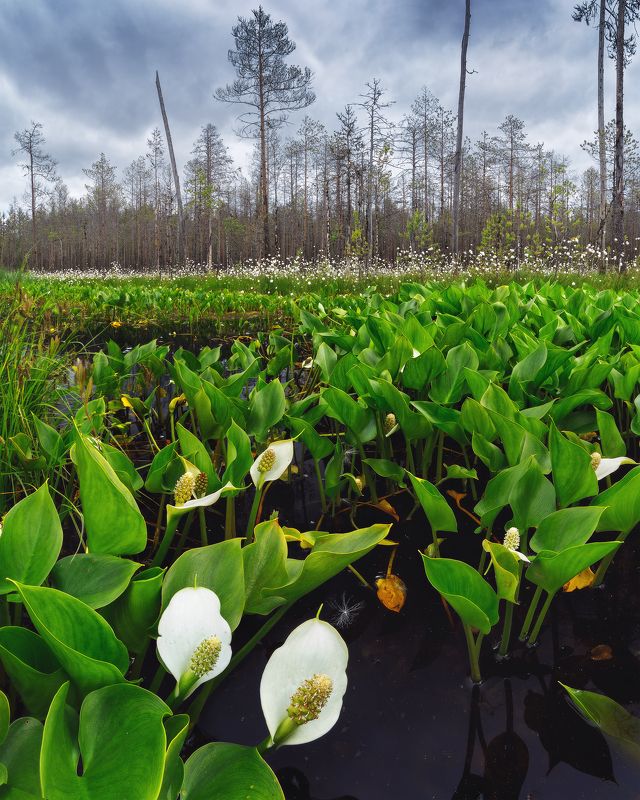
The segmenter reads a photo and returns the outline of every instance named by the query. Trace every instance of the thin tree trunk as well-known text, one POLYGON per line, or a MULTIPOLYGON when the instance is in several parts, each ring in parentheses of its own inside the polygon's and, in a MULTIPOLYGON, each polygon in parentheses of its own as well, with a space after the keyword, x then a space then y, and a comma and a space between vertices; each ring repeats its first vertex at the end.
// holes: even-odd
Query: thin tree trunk
POLYGON ((184 216, 179 178, 174 152, 168 119, 164 103, 158 71, 156 71, 156 85, 165 131, 176 192, 177 207, 178 215, 177 246, 177 259, 180 266, 183 261, 184 216))
POLYGON ((31 194, 31 201, 32 217, 31 221, 32 229, 32 246, 34 259, 37 267, 37 263, 36 214, 36 195, 33 156, 33 145, 32 143, 29 152, 30 162, 30 166, 29 170, 30 174, 31 194))
POLYGON ((462 159, 463 125, 464 103, 467 67, 467 53, 471 14, 471 0, 466 0, 465 7, 465 21, 461 47, 460 77, 457 122, 457 133, 454 169, 453 204, 453 233, 452 242, 453 252, 457 255, 459 247, 459 222, 460 200, 460 183, 462 159))
POLYGON ((599 245, 601 253, 600 268, 601 273, 606 271, 606 262, 604 256, 606 237, 606 227, 605 229, 607 211, 606 206, 607 176, 604 107, 604 62, 605 40, 605 24, 606 0, 600 0, 599 21, 598 73, 598 134, 599 150, 600 188, 599 211, 599 245))
MULTIPOLYGON (((618 11, 616 31, 616 123, 614 185, 612 234, 614 239, 614 249, 619 258, 623 259, 624 253, 624 131, 623 108, 624 89, 623 84, 624 78, 625 38, 625 24, 626 0, 618 0, 618 11)), ((626 266, 623 261, 620 265, 621 271, 626 271, 626 266)))

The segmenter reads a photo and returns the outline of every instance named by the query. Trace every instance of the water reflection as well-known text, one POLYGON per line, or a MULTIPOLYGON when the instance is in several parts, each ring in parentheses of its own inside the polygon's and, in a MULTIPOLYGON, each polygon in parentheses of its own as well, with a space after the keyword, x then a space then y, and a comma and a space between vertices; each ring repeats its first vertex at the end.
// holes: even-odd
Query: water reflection
POLYGON ((359 800, 351 795, 344 795, 334 798, 320 798, 311 795, 309 782, 304 774, 298 769, 291 767, 285 767, 275 772, 284 792, 287 800, 359 800))

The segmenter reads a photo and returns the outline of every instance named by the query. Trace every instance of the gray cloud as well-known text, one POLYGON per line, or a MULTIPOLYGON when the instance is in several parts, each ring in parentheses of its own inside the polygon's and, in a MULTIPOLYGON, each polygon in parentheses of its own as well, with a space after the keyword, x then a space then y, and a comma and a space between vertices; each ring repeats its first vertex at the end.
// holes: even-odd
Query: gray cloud
MULTIPOLYGON (((249 15, 252 4, 243 7, 229 0, 3 0, 0 31, 0 210, 24 192, 24 180, 12 154, 14 132, 35 120, 43 123, 49 152, 59 161, 59 172, 75 196, 84 192, 83 167, 88 167, 103 150, 121 171, 142 152, 151 129, 161 124, 154 87, 154 70, 159 69, 180 165, 185 165, 200 127, 210 121, 218 126, 238 163, 247 169, 250 144, 235 137, 235 109, 212 100, 213 91, 234 77, 226 56, 237 15, 249 15)), ((576 173, 590 164, 578 146, 595 129, 596 31, 571 21, 572 2, 562 0, 473 0, 469 66, 477 72, 468 78, 465 132, 473 141, 486 129, 491 134, 510 112, 525 120, 529 137, 569 157, 576 173)), ((336 113, 347 103, 357 102, 367 80, 381 78, 389 99, 395 101, 388 114, 398 121, 424 84, 449 108, 456 107, 463 0, 355 0, 339 3, 334 0, 318 0, 312 4, 276 0, 264 5, 274 19, 284 19, 298 47, 291 60, 314 69, 317 101, 307 112, 333 129, 336 113)), ((627 123, 633 129, 640 128, 637 88, 640 76, 640 55, 627 71, 627 123)), ((612 118, 614 105, 612 62, 608 62, 607 115, 612 118)), ((293 133, 304 112, 291 117, 293 133)))

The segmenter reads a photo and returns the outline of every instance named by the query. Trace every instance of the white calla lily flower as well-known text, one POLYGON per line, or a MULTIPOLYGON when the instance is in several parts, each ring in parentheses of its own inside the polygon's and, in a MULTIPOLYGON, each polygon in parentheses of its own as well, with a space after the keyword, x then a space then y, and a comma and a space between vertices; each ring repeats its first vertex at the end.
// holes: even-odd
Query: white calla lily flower
POLYGON ((596 474, 597 481, 599 481, 613 473, 623 464, 635 464, 636 462, 632 459, 627 457, 605 458, 597 451, 591 454, 591 464, 596 474))
POLYGON ((347 683, 348 648, 337 630, 327 622, 314 618, 303 623, 290 634, 282 646, 274 651, 264 670, 260 687, 261 704, 273 745, 285 744, 290 745, 307 743, 321 737, 333 727, 339 718, 347 683))
POLYGON ((250 470, 250 474, 253 482, 257 488, 261 488, 265 483, 279 479, 290 465, 293 460, 294 451, 292 439, 272 442, 255 460, 250 470))
POLYGON ((518 549, 520 545, 520 533, 517 527, 512 527, 507 530, 503 541, 504 547, 512 553, 523 562, 530 563, 530 559, 518 549))
POLYGON ((229 490, 234 490, 238 487, 234 487, 232 483, 229 482, 215 492, 209 494, 202 497, 191 499, 179 506, 180 510, 186 509, 187 510, 195 508, 211 506, 219 500, 223 493, 229 490))
POLYGON ((220 612, 220 601, 216 593, 204 587, 186 587, 175 593, 159 619, 157 646, 159 656, 164 666, 176 679, 176 689, 173 700, 184 700, 200 685, 220 674, 227 666, 231 658, 231 631, 229 625, 220 612))

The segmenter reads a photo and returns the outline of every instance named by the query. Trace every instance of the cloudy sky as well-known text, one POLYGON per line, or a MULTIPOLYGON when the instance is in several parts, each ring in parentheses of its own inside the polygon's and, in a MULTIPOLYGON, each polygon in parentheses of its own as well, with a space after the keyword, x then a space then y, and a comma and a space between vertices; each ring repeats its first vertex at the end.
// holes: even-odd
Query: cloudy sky
MULTIPOLYGON (((144 150, 149 132, 161 123, 154 83, 155 69, 160 72, 179 168, 185 164, 201 126, 211 121, 218 127, 238 164, 246 168, 248 145, 234 134, 236 108, 214 101, 213 91, 234 77, 226 53, 232 45, 231 28, 239 15, 247 16, 253 6, 233 0, 1 0, 0 5, 0 210, 6 209, 14 197, 23 202, 25 182, 12 151, 14 133, 34 120, 43 123, 48 150, 60 164, 58 170, 74 196, 84 193, 83 167, 89 167, 102 150, 121 171, 144 150)), ((468 66, 476 72, 468 78, 464 133, 474 139, 485 129, 492 134, 508 113, 524 119, 529 138, 568 156, 576 174, 590 164, 579 145, 596 127, 596 30, 570 20, 574 0, 473 0, 468 66)), ((333 129, 336 111, 357 100, 367 80, 381 78, 389 99, 396 101, 388 113, 398 121, 424 85, 448 108, 456 107, 459 75, 459 45, 463 24, 464 0, 279 0, 264 3, 273 20, 285 20, 297 48, 290 61, 314 70, 317 99, 307 112, 333 129)), ((626 122, 640 134, 640 54, 626 73, 626 122)), ((607 60, 607 119, 614 115, 613 62, 607 60)), ((304 111, 291 118, 293 134, 304 111)))

